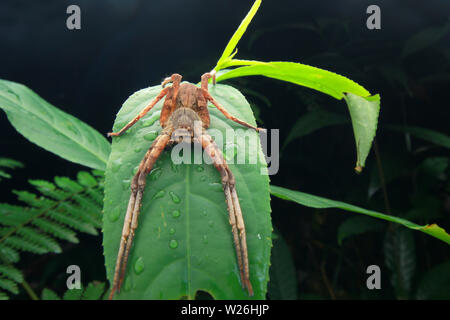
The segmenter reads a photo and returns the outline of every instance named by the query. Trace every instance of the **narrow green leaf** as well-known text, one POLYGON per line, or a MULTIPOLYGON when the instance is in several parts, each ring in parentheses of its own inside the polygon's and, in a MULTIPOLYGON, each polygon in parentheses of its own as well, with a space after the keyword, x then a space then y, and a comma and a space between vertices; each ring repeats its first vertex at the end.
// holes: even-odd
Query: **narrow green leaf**
POLYGON ((236 47, 237 44, 246 30, 249 24, 258 10, 262 0, 256 0, 248 13, 239 26, 226 46, 222 55, 218 61, 216 66, 218 70, 222 69, 221 64, 228 59, 236 47))
POLYGON ((304 86, 327 94, 337 99, 342 99, 345 93, 352 93, 364 97, 370 96, 369 92, 357 83, 345 77, 329 71, 322 69, 299 63, 291 62, 284 62, 267 62, 263 64, 258 64, 236 68, 217 75, 216 80, 217 82, 233 78, 245 76, 252 76, 259 75, 290 82, 295 84, 304 86))
POLYGON ((277 234, 273 241, 273 246, 271 262, 269 288, 268 295, 271 300, 297 300, 297 282, 296 271, 290 250, 287 244, 281 235, 277 234))
MULTIPOLYGON (((116 298, 121 299, 178 299, 182 297, 194 298, 197 290, 208 291, 215 299, 249 299, 248 294, 242 289, 224 195, 219 172, 211 164, 184 164, 176 165, 172 162, 169 150, 162 153, 148 177, 139 218, 139 223, 130 256, 123 288, 116 298)), ((225 133, 226 129, 242 129, 251 139, 235 139, 235 145, 223 143, 228 158, 233 160, 233 155, 244 155, 248 160, 252 154, 257 158, 256 164, 234 164, 228 161, 230 168, 236 177, 236 187, 245 221, 250 267, 250 275, 254 292, 253 299, 265 299, 269 272, 272 229, 270 215, 270 197, 268 187, 269 177, 260 173, 267 170, 257 133, 252 130, 248 131, 238 124, 225 118, 217 108, 209 108, 211 124, 209 133, 219 130, 224 138, 231 135, 225 133)), ((130 195, 130 181, 133 177, 139 164, 161 128, 158 120, 162 105, 160 101, 150 113, 122 136, 113 140, 111 156, 107 166, 105 182, 105 202, 103 220, 103 244, 108 280, 112 281, 126 210, 130 195)), ((256 123, 249 105, 240 92, 229 86, 218 84, 210 87, 210 93, 233 115, 252 124, 256 123)), ((126 101, 117 116, 113 130, 118 130, 145 107, 162 90, 160 85, 137 91, 126 101)), ((194 149, 191 156, 198 158, 200 150, 194 149)))
POLYGON ((43 148, 65 159, 91 168, 104 170, 110 151, 110 145, 104 136, 88 125, 80 120, 62 111, 48 103, 31 90, 25 86, 20 84, 4 80, 0 80, 0 108, 4 110, 9 120, 16 130, 29 140, 43 148))
POLYGON ((443 147, 450 148, 450 137, 446 134, 425 128, 413 126, 389 125, 385 127, 394 131, 409 133, 414 136, 418 138, 435 144, 443 147))
POLYGON ((427 28, 420 31, 407 40, 403 48, 402 53, 402 57, 405 57, 419 51, 431 46, 437 42, 445 36, 450 30, 450 20, 441 26, 427 28))
POLYGON ((365 162, 371 148, 376 132, 380 107, 380 96, 378 95, 367 97, 362 97, 348 92, 345 97, 349 110, 352 122, 357 152, 357 160, 355 170, 360 173, 365 165, 365 162))
POLYGON ((435 224, 421 226, 407 220, 397 217, 392 216, 358 207, 353 205, 316 196, 309 194, 272 185, 270 185, 271 194, 285 200, 293 201, 297 203, 308 207, 325 209, 326 208, 338 208, 344 210, 367 215, 373 217, 397 223, 411 229, 420 231, 428 234, 449 244, 450 244, 450 236, 446 231, 435 224))

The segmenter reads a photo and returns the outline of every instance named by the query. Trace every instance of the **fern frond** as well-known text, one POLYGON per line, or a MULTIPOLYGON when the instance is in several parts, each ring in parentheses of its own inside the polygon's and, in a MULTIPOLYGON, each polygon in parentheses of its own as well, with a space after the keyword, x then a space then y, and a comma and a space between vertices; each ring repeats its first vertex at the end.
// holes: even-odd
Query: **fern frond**
MULTIPOLYGON (((89 283, 85 289, 82 285, 80 289, 70 289, 65 292, 63 296, 63 300, 101 300, 105 293, 105 283, 96 281, 92 281, 94 282, 89 283)), ((50 289, 44 288, 41 294, 41 300, 61 300, 57 293, 50 289)))
MULTIPOLYGON (((55 177, 53 182, 42 180, 29 180, 30 184, 35 188, 35 193, 28 191, 13 191, 25 206, 21 206, 6 204, 0 204, 0 295, 5 296, 1 289, 14 293, 18 292, 17 283, 23 282, 23 276, 12 264, 19 262, 19 252, 23 251, 38 254, 44 254, 49 252, 58 253, 63 252, 58 241, 63 240, 74 243, 80 242, 76 236, 76 231, 97 235, 102 221, 103 185, 103 175, 98 172, 91 174, 87 172, 79 172, 76 181, 67 177, 55 177)), ((45 291, 47 296, 51 296, 50 292, 45 291)))
POLYGON ((12 280, 0 277, 0 288, 13 293, 14 294, 18 294, 19 290, 16 282, 12 281, 12 280))
POLYGON ((23 280, 23 276, 21 272, 17 269, 11 266, 5 265, 0 265, 0 276, 2 276, 10 279, 18 283, 21 283, 23 280))
POLYGON ((59 296, 52 290, 47 288, 44 288, 41 295, 41 299, 44 300, 61 300, 59 296))
MULTIPOLYGON (((0 158, 0 168, 6 168, 11 169, 22 168, 23 166, 24 165, 20 162, 12 159, 6 158, 0 158)), ((11 174, 8 173, 2 169, 0 169, 0 180, 1 182, 1 178, 5 178, 9 179, 11 178, 11 174)))

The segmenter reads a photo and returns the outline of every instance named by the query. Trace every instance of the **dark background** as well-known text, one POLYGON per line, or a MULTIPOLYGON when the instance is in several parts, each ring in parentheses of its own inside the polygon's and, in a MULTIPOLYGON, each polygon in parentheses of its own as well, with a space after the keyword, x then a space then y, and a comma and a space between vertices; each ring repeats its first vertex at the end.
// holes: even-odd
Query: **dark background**
MULTIPOLYGON (((160 83, 162 79, 174 72, 181 73, 186 81, 197 82, 201 74, 212 69, 229 39, 253 3, 249 0, 231 1, 179 0, 157 1, 130 0, 64 1, 3 1, 0 6, 0 78, 25 84, 49 102, 105 133, 111 130, 115 115, 127 97, 139 89, 160 83), (66 25, 66 9, 71 3, 81 6, 82 30, 67 30, 66 25)), ((358 82, 372 93, 381 94, 381 113, 377 138, 381 159, 395 159, 396 167, 412 167, 428 156, 448 157, 448 152, 419 140, 412 139, 412 150, 407 148, 404 135, 383 130, 385 124, 405 124, 424 127, 448 134, 449 51, 450 33, 430 47, 402 60, 400 56, 402 47, 409 38, 426 28, 445 24, 450 15, 450 0, 412 1, 317 0, 313 1, 264 0, 257 14, 240 43, 237 58, 267 61, 291 61, 309 64, 342 74, 358 82), (379 71, 382 66, 401 66, 407 75, 408 92, 401 85, 379 71), (381 30, 367 30, 366 25, 366 7, 376 3, 381 9, 381 30), (298 23, 309 23, 321 30, 321 34, 299 27, 298 23), (424 152, 416 153, 422 147, 428 147, 424 152), (433 82, 421 81, 432 77, 433 82)), ((372 294, 363 290, 365 276, 363 268, 370 264, 383 265, 383 235, 367 234, 341 248, 336 241, 336 228, 347 216, 331 210, 319 212, 277 199, 272 199, 273 225, 287 241, 295 262, 300 294, 328 298, 366 297, 372 294), (355 269, 349 269, 336 279, 335 266, 343 260, 357 261, 355 269), (326 282, 332 282, 336 289, 331 291, 326 282)), ((281 154, 279 173, 271 178, 273 184, 348 202, 385 212, 385 199, 379 190, 372 198, 367 197, 368 187, 376 169, 375 154, 371 152, 363 175, 356 175, 353 170, 356 156, 352 129, 350 124, 326 128, 288 144, 281 154)), ((311 90, 279 81, 257 77, 249 77, 226 82, 242 90, 252 90, 264 95, 270 103, 270 107, 255 95, 249 94, 248 98, 260 120, 260 126, 280 129, 281 146, 297 119, 316 106, 332 112, 348 115, 345 103, 311 90)), ((27 167, 14 172, 14 179, 0 183, 1 202, 16 202, 10 190, 27 188, 26 179, 51 179, 56 175, 74 176, 81 168, 37 147, 18 134, 2 114, 0 118, 1 133, 0 140, 1 156, 23 161, 27 167)), ((445 244, 421 234, 417 238, 417 252, 427 252, 427 264, 419 266, 423 272, 450 255, 445 244)), ((400 215, 402 210, 410 209, 410 196, 415 189, 408 177, 387 187, 394 213, 400 215)), ((103 280, 100 238, 86 237, 84 243, 71 251, 82 259, 83 247, 99 251, 99 267, 90 267, 87 277, 103 280)), ((439 224, 449 230, 448 193, 438 188, 432 191, 441 202, 439 224)), ((390 298, 395 295, 388 291, 382 298, 390 298)), ((86 265, 95 265, 85 257, 86 265)), ((38 278, 36 271, 30 277, 38 278)), ((425 218, 416 222, 429 222, 425 218)))

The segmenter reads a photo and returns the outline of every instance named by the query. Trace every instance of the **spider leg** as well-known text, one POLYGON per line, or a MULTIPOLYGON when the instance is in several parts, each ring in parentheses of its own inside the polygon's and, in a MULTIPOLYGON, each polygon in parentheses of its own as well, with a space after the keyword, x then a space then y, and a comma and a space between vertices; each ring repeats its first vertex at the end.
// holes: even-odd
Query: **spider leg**
POLYGON ((258 128, 239 119, 233 116, 217 101, 211 96, 208 90, 208 79, 212 77, 215 81, 215 74, 207 73, 206 73, 202 75, 201 80, 201 87, 204 97, 209 101, 215 106, 216 106, 219 111, 223 113, 225 117, 244 126, 255 130, 259 132, 260 131, 266 130, 262 128, 258 128))
POLYGON ((248 254, 246 239, 246 234, 244 222, 235 186, 235 179, 233 174, 224 159, 222 153, 213 140, 209 135, 203 132, 198 139, 205 151, 211 158, 216 169, 220 172, 222 179, 222 183, 229 214, 229 220, 232 230, 238 263, 240 271, 241 281, 243 288, 247 288, 249 295, 252 296, 253 292, 252 286, 250 280, 248 254))
POLYGON ((109 132, 107 135, 108 137, 113 136, 119 136, 124 132, 130 128, 132 126, 140 119, 147 114, 147 112, 151 110, 156 104, 158 102, 167 94, 170 88, 171 87, 166 87, 168 88, 165 88, 159 93, 157 97, 156 97, 150 102, 148 106, 144 108, 141 112, 118 132, 109 132))
POLYGON ((136 229, 138 225, 138 218, 140 211, 144 191, 146 182, 146 177, 153 167, 154 164, 170 140, 171 130, 164 129, 154 141, 141 162, 137 171, 131 183, 131 193, 125 217, 119 249, 115 269, 112 289, 109 297, 110 301, 113 297, 115 292, 120 290, 125 274, 129 254, 133 241, 136 229))

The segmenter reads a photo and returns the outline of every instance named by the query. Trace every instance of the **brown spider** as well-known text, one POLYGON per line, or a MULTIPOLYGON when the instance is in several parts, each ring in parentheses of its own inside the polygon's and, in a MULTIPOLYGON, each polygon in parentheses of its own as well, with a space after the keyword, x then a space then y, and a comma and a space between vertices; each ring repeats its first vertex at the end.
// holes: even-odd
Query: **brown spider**
POLYGON ((183 141, 199 143, 212 160, 215 167, 220 173, 229 215, 240 273, 241 282, 243 289, 247 289, 250 296, 254 295, 250 280, 248 255, 244 222, 235 186, 235 179, 220 150, 206 131, 210 124, 210 119, 207 107, 208 100, 229 119, 242 125, 259 131, 264 129, 255 127, 229 114, 208 92, 208 80, 212 77, 215 81, 213 73, 205 73, 201 78, 201 88, 189 83, 181 83, 182 75, 174 74, 162 82, 162 91, 132 120, 118 132, 108 133, 108 136, 119 136, 132 126, 150 110, 154 107, 156 103, 166 96, 160 116, 160 124, 163 129, 154 141, 141 162, 137 172, 131 181, 131 193, 124 221, 119 250, 116 262, 112 289, 108 299, 112 299, 116 291, 120 290, 124 278, 129 254, 137 225, 147 175, 166 146, 183 141), (166 87, 164 86, 172 81, 172 86, 166 87))

